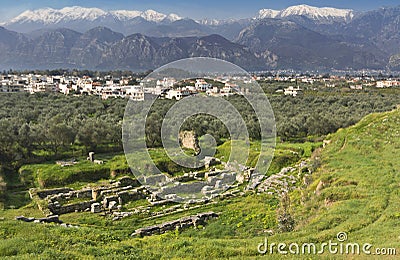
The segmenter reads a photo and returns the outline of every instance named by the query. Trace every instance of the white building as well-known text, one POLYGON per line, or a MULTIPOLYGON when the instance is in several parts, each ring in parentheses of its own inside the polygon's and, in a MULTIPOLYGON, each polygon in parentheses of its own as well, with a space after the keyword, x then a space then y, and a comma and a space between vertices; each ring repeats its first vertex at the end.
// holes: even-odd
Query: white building
POLYGON ((83 79, 79 79, 77 83, 78 87, 82 90, 82 92, 89 94, 89 95, 92 94, 93 90, 94 90, 93 85, 93 81, 89 78, 81 78, 83 79))
POLYGON ((169 88, 173 87, 173 86, 176 82, 177 81, 173 78, 163 78, 163 80, 157 80, 157 84, 155 85, 165 88, 169 88))
POLYGON ((142 87, 140 86, 127 86, 125 87, 124 88, 125 92, 127 97, 134 101, 144 101, 144 91, 142 87))
POLYGON ((170 99, 174 99, 179 100, 187 96, 190 96, 191 94, 191 92, 189 90, 185 89, 170 89, 166 94, 165 98, 170 99))
POLYGON ((219 94, 219 90, 218 87, 214 87, 209 89, 206 91, 206 94, 209 96, 217 96, 219 94))
POLYGON ((25 88, 27 92, 30 92, 31 94, 39 92, 56 92, 57 90, 57 86, 51 83, 43 82, 35 82, 31 84, 30 84, 25 88))
POLYGON ((196 90, 204 92, 207 91, 207 90, 212 88, 212 84, 207 83, 204 79, 197 79, 195 85, 196 90))
POLYGON ((298 95, 301 90, 297 85, 297 88, 292 87, 294 86, 289 86, 289 87, 284 89, 284 95, 290 95, 294 97, 298 95))
POLYGON ((234 94, 234 90, 238 88, 238 86, 234 84, 228 83, 227 82, 220 92, 221 94, 221 96, 229 96, 234 94))
POLYGON ((58 85, 59 89, 59 90, 62 94, 67 95, 69 94, 71 89, 68 87, 68 84, 60 84, 58 85))
POLYGON ((376 86, 378 87, 376 88, 385 88, 397 86, 400 86, 400 82, 396 80, 386 80, 382 81, 378 81, 376 86))
POLYGON ((101 95, 102 99, 115 98, 124 98, 126 94, 121 88, 122 87, 116 86, 109 86, 102 89, 101 95))
POLYGON ((9 84, 1 84, 0 87, 0 92, 13 93, 19 92, 23 92, 25 89, 25 85, 21 84, 15 84, 11 83, 9 84))

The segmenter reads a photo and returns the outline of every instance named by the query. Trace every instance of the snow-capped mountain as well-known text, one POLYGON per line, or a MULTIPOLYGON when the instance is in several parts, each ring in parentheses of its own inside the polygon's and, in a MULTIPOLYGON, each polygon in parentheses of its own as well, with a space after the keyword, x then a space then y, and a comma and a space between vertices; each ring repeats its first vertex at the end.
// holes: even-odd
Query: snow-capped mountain
POLYGON ((258 16, 256 18, 260 19, 269 18, 276 18, 280 13, 281 12, 277 10, 267 9, 261 9, 260 11, 259 9, 258 16))
POLYGON ((170 14, 168 15, 157 12, 153 10, 140 11, 132 10, 117 10, 108 12, 98 8, 87 8, 76 6, 71 7, 67 7, 60 9, 45 8, 32 11, 30 10, 24 12, 11 20, 9 23, 41 22, 45 24, 56 23, 62 21, 71 20, 87 20, 92 21, 106 16, 111 15, 120 20, 129 20, 137 17, 141 17, 146 20, 152 22, 160 22, 166 18, 169 18, 169 20, 174 21, 182 19, 182 18, 175 14, 170 14))
POLYGON ((384 8, 354 15, 353 11, 333 8, 315 8, 307 6, 295 6, 281 11, 271 10, 261 10, 259 15, 260 19, 207 20, 197 21, 187 18, 179 20, 175 15, 165 15, 152 11, 105 11, 100 9, 72 7, 60 10, 48 9, 26 12, 14 19, 7 28, 0 27, 0 69, 17 68, 22 69, 33 68, 134 69, 154 68, 174 60, 187 57, 200 56, 220 57, 248 68, 273 69, 340 69, 344 68, 363 69, 393 69, 400 70, 400 35, 399 31, 400 7, 384 8), (29 33, 20 33, 33 28, 40 29, 29 33), (9 28, 17 26, 20 30, 9 28))
MULTIPOLYGON (((108 11, 97 8, 88 8, 76 6, 59 9, 46 8, 30 11, 26 11, 14 18, 0 25, 10 30, 22 33, 29 33, 32 38, 39 32, 63 28, 70 29, 82 33, 97 27, 105 27, 127 36, 132 34, 139 33, 149 36, 160 37, 203 36, 208 35, 213 33, 218 34, 230 40, 235 40, 243 29, 255 22, 265 18, 289 20, 317 32, 335 34, 340 33, 341 27, 355 20, 355 11, 347 9, 340 9, 328 7, 319 8, 306 5, 298 5, 289 7, 283 10, 263 9, 259 11, 257 16, 252 18, 210 19, 200 19, 195 21, 189 18, 183 18, 174 13, 166 14, 151 10, 142 11, 134 10, 114 10, 108 11)), ((362 14, 357 13, 357 18, 362 14)))
POLYGON ((136 17, 140 17, 143 12, 134 10, 116 10, 109 12, 112 14, 117 18, 122 21, 127 20, 128 20, 132 19, 136 17))
POLYGON ((319 8, 306 5, 298 5, 296 6, 292 6, 280 11, 269 9, 264 9, 260 10, 256 18, 260 19, 269 18, 284 18, 296 16, 303 16, 315 21, 323 23, 342 22, 349 22, 354 16, 354 11, 350 9, 340 9, 328 7, 319 8))
POLYGON ((38 29, 49 28, 55 28, 64 27, 77 30, 84 31, 95 26, 107 26, 113 28, 128 26, 133 19, 135 24, 139 22, 159 23, 166 22, 172 22, 183 19, 181 17, 175 14, 165 14, 157 12, 153 10, 140 11, 132 10, 121 10, 107 11, 97 8, 87 8, 76 6, 59 9, 46 8, 35 10, 29 10, 24 12, 2 25, 8 28, 23 32, 27 32, 38 29))
POLYGON ((19 15, 6 24, 19 23, 40 22, 44 24, 49 24, 58 23, 64 20, 74 20, 79 19, 92 21, 107 14, 102 9, 94 8, 67 7, 66 7, 60 10, 56 10, 51 8, 46 8, 33 11, 28 10, 19 15))

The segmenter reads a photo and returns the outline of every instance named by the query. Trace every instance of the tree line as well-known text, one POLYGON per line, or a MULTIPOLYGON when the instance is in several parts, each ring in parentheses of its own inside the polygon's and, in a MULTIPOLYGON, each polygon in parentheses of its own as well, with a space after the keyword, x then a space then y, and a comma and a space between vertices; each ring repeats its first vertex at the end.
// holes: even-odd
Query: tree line
POLYGON ((103 145, 107 149, 111 145, 113 149, 122 150, 121 133, 121 128, 126 100, 120 99, 101 100, 97 97, 78 97, 66 96, 58 94, 40 93, 32 95, 24 93, 13 94, 0 94, 0 101, 0 143, 0 164, 9 167, 18 167, 21 163, 60 158, 65 152, 79 155, 90 150, 100 149, 103 145))
MULTIPOLYGON (((80 97, 66 96, 60 94, 40 93, 32 95, 26 93, 0 94, 0 165, 15 168, 25 163, 41 161, 69 156, 80 156, 90 150, 98 152, 122 151, 121 131, 125 107, 127 103, 127 99, 112 99, 104 100, 94 96, 84 96, 80 97)), ((270 96, 269 99, 275 115, 277 134, 282 140, 301 140, 310 136, 319 137, 334 132, 338 129, 354 124, 368 113, 386 111, 395 108, 398 103, 398 95, 374 92, 372 93, 357 93, 344 95, 336 93, 328 95, 305 95, 296 97, 270 96)), ((193 130, 199 135, 212 134, 219 144, 230 135, 225 126, 219 119, 209 115, 200 114, 189 118, 182 126, 182 130, 193 130)), ((153 106, 146 120, 146 140, 149 147, 160 147, 162 143, 160 138, 162 119, 175 101, 169 100, 158 100, 153 106)), ((252 109, 245 99, 239 96, 231 96, 226 99, 235 106, 244 120, 251 139, 256 140, 261 136, 257 118, 252 109)))

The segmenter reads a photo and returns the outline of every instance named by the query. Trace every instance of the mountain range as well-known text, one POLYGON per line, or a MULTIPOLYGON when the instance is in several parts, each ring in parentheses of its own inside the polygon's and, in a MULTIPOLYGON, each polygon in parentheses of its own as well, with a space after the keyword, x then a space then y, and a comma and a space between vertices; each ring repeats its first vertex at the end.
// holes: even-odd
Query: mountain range
POLYGON ((59 10, 48 8, 25 12, 2 24, 0 31, 0 68, 6 69, 45 68, 114 69, 124 69, 137 70, 152 69, 174 60, 188 57, 207 56, 225 59, 250 70, 285 69, 309 70, 324 69, 387 69, 396 70, 400 69, 400 7, 383 8, 362 13, 346 9, 322 8, 300 5, 281 10, 263 9, 253 18, 221 20, 211 19, 195 20, 174 14, 163 14, 152 10, 142 11, 123 10, 107 11, 96 8, 68 7, 59 10))

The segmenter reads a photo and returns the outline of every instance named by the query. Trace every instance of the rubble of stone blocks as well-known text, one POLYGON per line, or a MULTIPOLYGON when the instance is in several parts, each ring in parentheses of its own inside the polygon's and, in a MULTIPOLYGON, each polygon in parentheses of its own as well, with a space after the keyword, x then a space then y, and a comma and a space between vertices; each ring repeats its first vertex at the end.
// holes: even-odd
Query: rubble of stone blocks
POLYGON ((218 197, 222 193, 227 190, 233 187, 236 180, 236 173, 230 171, 224 170, 205 172, 203 180, 199 181, 191 182, 174 182, 164 186, 161 186, 158 191, 153 193, 149 201, 153 206, 167 204, 172 201, 175 202, 185 202, 185 197, 195 194, 195 195, 199 195, 203 198, 199 198, 192 200, 194 201, 209 200, 218 197), (179 194, 184 196, 177 195, 179 194))
POLYGON ((129 217, 133 215, 135 213, 131 212, 120 212, 116 211, 114 212, 113 212, 112 216, 113 216, 112 220, 114 221, 119 220, 123 218, 129 217))
POLYGON ((87 201, 76 203, 64 205, 59 204, 57 201, 48 204, 48 209, 54 214, 60 214, 58 215, 74 212, 85 211, 87 210, 92 206, 90 205, 96 201, 87 201))
POLYGON ((78 226, 70 225, 72 224, 62 223, 64 222, 60 220, 58 215, 52 215, 42 218, 37 218, 31 217, 19 216, 15 217, 15 220, 20 221, 34 223, 42 223, 40 224, 47 223, 53 223, 58 224, 62 227, 69 228, 78 228, 78 226))
MULTIPOLYGON (((198 209, 206 205, 216 204, 219 203, 215 200, 209 199, 198 199, 196 200, 189 200, 184 203, 182 203, 168 207, 160 211, 156 212, 150 212, 151 207, 142 207, 135 209, 134 214, 148 214, 152 215, 146 219, 152 219, 174 214, 190 210, 198 209)), ((219 194, 215 198, 222 200, 238 196, 243 196, 246 194, 238 188, 238 185, 233 185, 230 190, 224 192, 219 194)))
POLYGON ((184 229, 191 227, 197 227, 200 225, 205 225, 207 221, 218 217, 218 214, 211 212, 207 212, 205 213, 201 213, 171 221, 165 222, 161 224, 142 228, 135 230, 136 231, 130 235, 133 236, 137 236, 141 237, 148 236, 165 233, 165 232, 172 231, 179 229, 179 230, 184 229))
POLYGON ((118 210, 125 203, 146 198, 148 194, 147 190, 143 187, 141 187, 138 181, 129 177, 124 177, 119 180, 104 186, 93 188, 86 188, 79 190, 75 190, 68 188, 62 188, 43 190, 30 189, 30 197, 45 201, 47 205, 47 209, 41 209, 45 211, 49 210, 53 214, 59 215, 74 212, 90 211, 96 213, 107 210, 118 210), (80 202, 74 202, 74 200, 78 200, 80 202))
MULTIPOLYGON (((303 168, 307 170, 308 165, 307 161, 303 161, 293 167, 288 167, 282 168, 280 172, 271 176, 267 178, 263 181, 257 186, 257 192, 266 192, 267 194, 280 196, 294 189, 299 182, 302 177, 303 168)), ((303 178, 307 176, 307 173, 303 178)))
POLYGON ((71 161, 57 161, 56 164, 62 167, 72 166, 78 164, 78 162, 74 160, 69 160, 71 161))
POLYGON ((57 215, 53 215, 43 218, 41 218, 37 219, 32 217, 28 218, 23 216, 18 216, 14 219, 25 222, 44 223, 54 223, 61 224, 62 222, 63 221, 59 220, 59 216, 57 215))
POLYGON ((44 199, 48 196, 57 194, 62 193, 66 193, 72 191, 72 190, 73 189, 64 187, 65 188, 59 188, 43 190, 38 191, 34 189, 29 190, 30 196, 32 199, 36 194, 40 199, 44 199))

